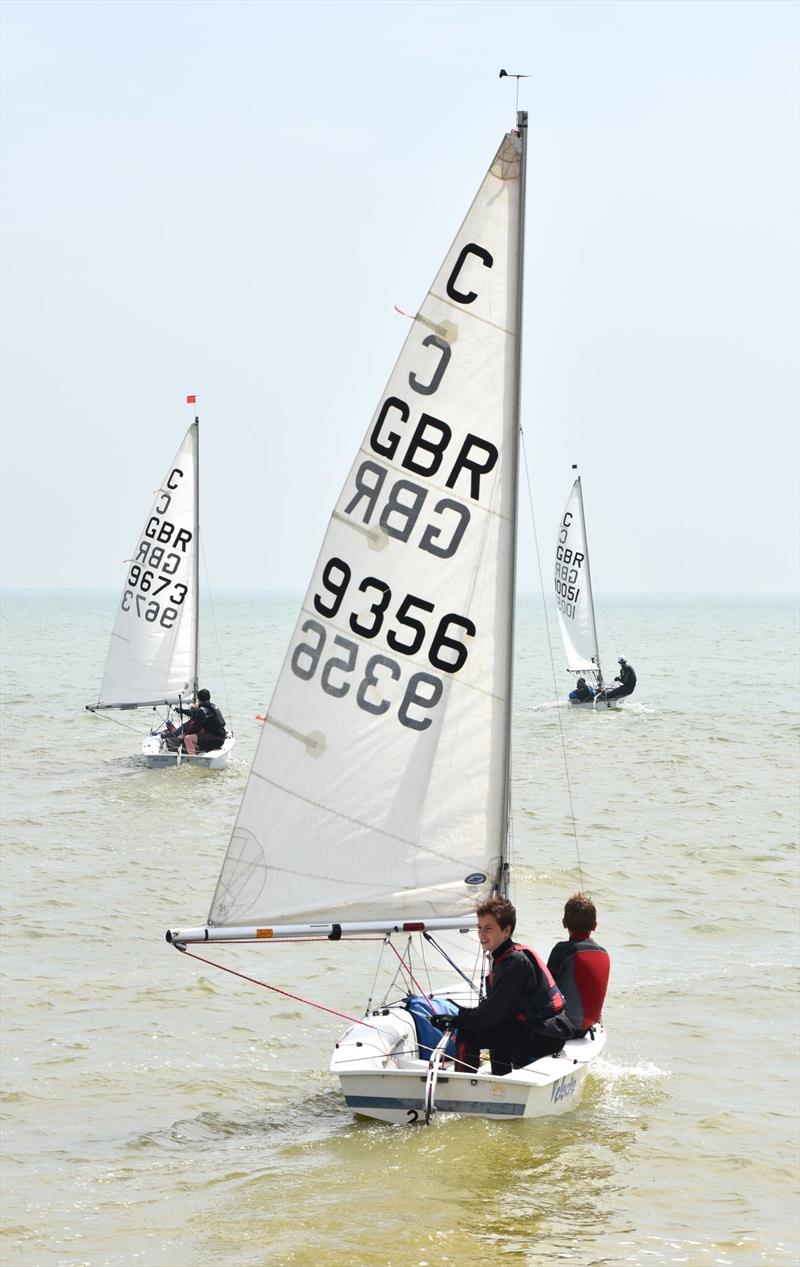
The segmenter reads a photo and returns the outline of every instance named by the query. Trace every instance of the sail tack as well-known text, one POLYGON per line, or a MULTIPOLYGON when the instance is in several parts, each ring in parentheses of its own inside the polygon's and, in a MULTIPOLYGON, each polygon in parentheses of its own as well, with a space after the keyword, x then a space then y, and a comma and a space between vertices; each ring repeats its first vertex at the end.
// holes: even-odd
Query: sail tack
POLYGON ((195 508, 197 472, 197 424, 196 420, 190 427, 177 454, 159 488, 131 558, 126 561, 126 576, 111 638, 98 704, 99 708, 130 707, 149 704, 174 703, 192 693, 196 675, 195 650, 196 599, 194 561, 198 543, 196 539, 195 508))
POLYGON ((335 507, 273 697, 209 915, 210 925, 447 916, 475 910, 475 899, 490 891, 497 876, 505 833, 509 657, 515 522, 517 316, 522 141, 515 132, 506 136, 415 318, 335 507))
POLYGON ((568 667, 572 671, 599 675, 600 670, 595 621, 580 478, 574 481, 559 527, 555 561, 554 580, 558 616, 568 667))

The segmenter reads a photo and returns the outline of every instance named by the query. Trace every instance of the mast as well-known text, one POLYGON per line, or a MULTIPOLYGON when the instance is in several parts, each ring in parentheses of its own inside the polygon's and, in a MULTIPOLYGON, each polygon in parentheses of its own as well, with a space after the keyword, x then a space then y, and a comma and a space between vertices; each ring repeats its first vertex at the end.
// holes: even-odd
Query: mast
POLYGON ((194 464, 195 476, 194 499, 193 535, 194 545, 193 572, 193 669, 192 688, 193 696, 196 703, 199 681, 198 674, 199 652, 199 587, 200 569, 199 504, 199 416, 195 415, 193 426, 194 436, 194 464))
POLYGON ((517 340, 514 392, 514 410, 515 422, 512 454, 513 484, 513 509, 510 569, 510 589, 511 605, 508 638, 507 681, 507 722, 505 768, 505 800, 504 831, 501 842, 501 872, 498 886, 502 896, 508 896, 509 885, 508 838, 511 816, 511 734, 513 710, 513 684, 516 598, 517 534, 517 516, 519 477, 519 443, 521 408, 521 369, 522 355, 524 256, 528 112, 517 110, 517 128, 521 143, 521 161, 518 227, 516 336, 517 340))
POLYGON ((587 581, 590 598, 590 607, 594 644, 597 651, 597 668, 600 688, 603 689, 603 682, 598 643, 590 565, 588 542, 582 493, 581 476, 577 475, 577 483, 580 512, 584 543, 587 581))

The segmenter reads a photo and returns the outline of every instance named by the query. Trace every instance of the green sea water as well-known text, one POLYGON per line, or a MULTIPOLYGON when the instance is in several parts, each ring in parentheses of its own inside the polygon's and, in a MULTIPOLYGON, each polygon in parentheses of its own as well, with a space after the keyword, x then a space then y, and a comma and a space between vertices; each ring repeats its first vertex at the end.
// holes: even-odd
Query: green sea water
MULTIPOLYGON (((123 726, 83 711, 97 696, 116 599, 113 594, 6 593, 3 603, 3 1267, 345 1267, 425 1267, 488 1260, 511 1267, 673 1264, 778 1267, 797 1263, 797 867, 798 795, 797 604, 789 598, 622 597, 599 604, 600 639, 609 664, 625 654, 639 673, 637 693, 622 710, 598 712, 556 706, 571 685, 554 638, 552 666, 540 600, 519 602, 513 768, 515 895, 523 938, 546 952, 559 936, 562 902, 580 883, 596 896, 599 939, 612 953, 607 1052, 574 1113, 537 1123, 436 1119, 429 1128, 394 1128, 353 1118, 326 1068, 341 1021, 200 964, 165 945, 166 926, 203 922, 299 600, 286 595, 222 595, 203 610, 202 674, 237 732, 229 769, 149 771, 141 763, 135 715, 122 714, 123 726)), ((209 956, 271 983, 356 1015, 365 1006, 375 948, 341 944, 239 948, 209 956)))

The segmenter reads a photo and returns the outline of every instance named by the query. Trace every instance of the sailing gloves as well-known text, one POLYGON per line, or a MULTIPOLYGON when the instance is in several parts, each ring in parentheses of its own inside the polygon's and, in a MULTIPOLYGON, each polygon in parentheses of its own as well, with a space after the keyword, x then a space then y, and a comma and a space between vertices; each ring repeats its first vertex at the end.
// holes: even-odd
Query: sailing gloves
POLYGON ((443 1032, 454 1029, 457 1025, 457 1016, 447 1015, 434 1015, 429 1018, 431 1026, 443 1032))

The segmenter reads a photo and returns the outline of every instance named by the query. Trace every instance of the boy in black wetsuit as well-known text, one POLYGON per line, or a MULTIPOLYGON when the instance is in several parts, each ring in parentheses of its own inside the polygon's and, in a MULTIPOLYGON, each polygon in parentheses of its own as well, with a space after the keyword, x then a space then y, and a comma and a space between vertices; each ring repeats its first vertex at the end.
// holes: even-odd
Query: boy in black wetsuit
POLYGON ((637 682, 637 676, 632 665, 628 664, 624 657, 620 657, 618 661, 620 668, 619 674, 615 677, 614 682, 620 684, 603 690, 598 695, 598 700, 612 700, 625 697, 633 693, 637 682))
POLYGON ((472 1071, 478 1067, 481 1047, 489 1047, 492 1073, 503 1075, 561 1049, 571 1032, 563 1017, 564 1003, 549 971, 537 952, 511 940, 516 922, 516 909, 506 898, 494 897, 477 908, 479 939, 485 953, 492 956, 492 969, 488 978, 486 997, 475 1008, 460 1008, 456 1016, 433 1016, 430 1022, 439 1029, 455 1028, 458 1034, 457 1059, 462 1070, 472 1071))
POLYGON ((186 752, 191 755, 195 755, 199 752, 211 751, 222 747, 227 734, 225 720, 218 707, 212 703, 210 691, 205 688, 197 691, 197 705, 189 710, 178 707, 177 711, 188 718, 180 732, 186 752))

